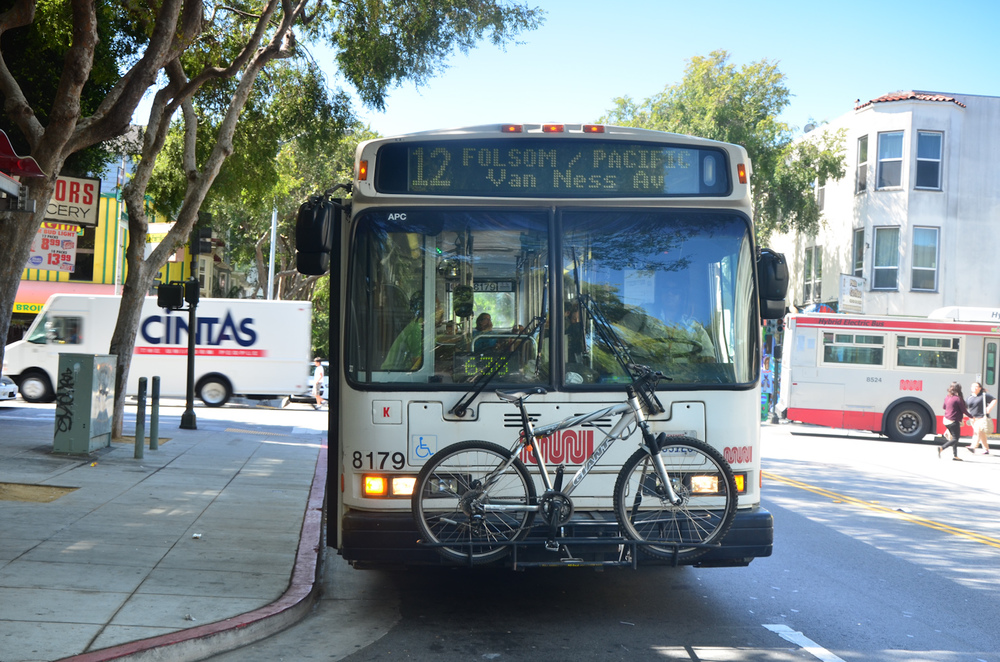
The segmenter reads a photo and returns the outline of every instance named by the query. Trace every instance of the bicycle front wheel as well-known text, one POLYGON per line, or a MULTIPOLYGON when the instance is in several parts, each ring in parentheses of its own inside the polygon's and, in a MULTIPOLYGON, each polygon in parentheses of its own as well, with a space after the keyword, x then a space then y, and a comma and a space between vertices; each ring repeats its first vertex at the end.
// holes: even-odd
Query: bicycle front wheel
POLYGON ((418 474, 412 498, 412 512, 423 542, 436 544, 439 552, 448 559, 473 564, 490 563, 510 553, 510 543, 524 539, 531 527, 537 506, 534 484, 523 462, 501 446, 486 441, 466 441, 449 446, 433 455, 418 474))
POLYGON ((624 465, 616 482, 614 494, 614 507, 619 524, 627 538, 644 543, 639 546, 646 555, 687 564, 707 553, 711 545, 722 540, 732 525, 737 505, 737 495, 734 476, 729 465, 718 451, 702 441, 686 437, 669 438, 660 452, 674 491, 682 500, 678 505, 672 504, 655 470, 651 456, 640 448, 624 465))

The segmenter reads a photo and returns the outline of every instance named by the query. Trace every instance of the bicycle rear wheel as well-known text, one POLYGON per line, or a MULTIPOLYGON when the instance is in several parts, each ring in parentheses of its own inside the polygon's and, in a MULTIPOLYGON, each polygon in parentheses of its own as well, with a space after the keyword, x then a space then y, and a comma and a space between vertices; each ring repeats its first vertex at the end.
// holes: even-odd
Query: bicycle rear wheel
POLYGON ((449 446, 433 455, 418 474, 412 498, 412 512, 423 542, 440 544, 436 549, 447 559, 474 564, 490 563, 510 553, 510 546, 503 544, 523 539, 530 529, 535 515, 536 494, 533 482, 523 462, 516 458, 508 464, 512 457, 511 452, 498 445, 483 441, 466 441, 449 446))
POLYGON ((710 548, 705 546, 721 541, 732 525, 737 505, 737 494, 733 472, 720 453, 704 442, 686 437, 669 438, 662 448, 661 454, 674 491, 683 501, 675 506, 669 500, 655 471, 651 456, 641 449, 626 461, 617 479, 614 494, 615 513, 623 532, 628 538, 644 543, 640 548, 646 555, 687 564, 707 553, 710 548))

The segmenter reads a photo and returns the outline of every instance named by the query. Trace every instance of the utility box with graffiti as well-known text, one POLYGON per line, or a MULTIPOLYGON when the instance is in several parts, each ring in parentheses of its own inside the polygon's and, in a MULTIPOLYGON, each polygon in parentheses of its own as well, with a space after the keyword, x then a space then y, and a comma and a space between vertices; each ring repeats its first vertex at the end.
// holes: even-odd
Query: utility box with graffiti
POLYGON ((54 438, 54 453, 85 454, 110 445, 111 436, 116 360, 115 355, 100 355, 65 353, 59 355, 59 364, 57 381, 54 438))

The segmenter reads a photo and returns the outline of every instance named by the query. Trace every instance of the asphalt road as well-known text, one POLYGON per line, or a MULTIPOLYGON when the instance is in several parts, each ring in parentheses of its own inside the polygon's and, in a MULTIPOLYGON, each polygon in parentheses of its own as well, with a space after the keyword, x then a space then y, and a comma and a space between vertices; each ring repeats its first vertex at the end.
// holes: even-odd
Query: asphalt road
POLYGON ((519 572, 496 570, 356 571, 330 552, 324 577, 325 594, 311 617, 287 631, 248 648, 211 658, 218 661, 333 660, 603 660, 776 661, 795 660, 915 662, 1000 661, 1000 458, 966 455, 964 463, 938 458, 933 444, 894 444, 871 435, 843 433, 794 425, 764 427, 765 505, 775 516, 775 555, 754 561, 749 567, 728 569, 666 568, 631 570, 548 569, 519 572))

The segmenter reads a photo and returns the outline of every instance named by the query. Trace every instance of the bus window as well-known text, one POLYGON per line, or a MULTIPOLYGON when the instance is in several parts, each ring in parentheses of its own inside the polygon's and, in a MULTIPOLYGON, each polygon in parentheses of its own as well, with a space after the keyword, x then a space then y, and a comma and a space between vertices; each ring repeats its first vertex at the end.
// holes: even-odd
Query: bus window
POLYGON ((897 367, 932 368, 958 370, 958 352, 960 344, 960 338, 937 338, 897 336, 897 367))
POLYGON ((884 352, 884 337, 876 335, 826 332, 823 335, 823 363, 848 364, 872 366, 883 366, 884 352))
POLYGON ((639 210, 611 210, 595 212, 567 212, 562 215, 563 356, 567 384, 597 384, 629 381, 613 345, 620 342, 627 350, 629 360, 651 366, 672 377, 669 388, 685 384, 732 384, 749 382, 753 377, 754 326, 750 319, 748 297, 752 295, 752 265, 747 221, 732 213, 691 213, 639 210))
POLYGON ((346 354, 348 377, 360 383, 469 384, 486 369, 496 369, 495 383, 532 383, 547 380, 548 368, 538 350, 547 347, 540 336, 546 327, 531 323, 544 312, 549 216, 547 212, 381 211, 359 216, 350 269, 346 354), (476 329, 477 319, 490 322, 488 328, 476 329), (532 335, 518 334, 526 326, 532 335))

